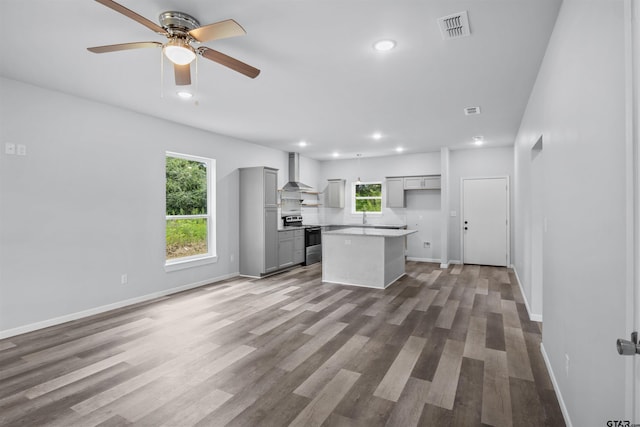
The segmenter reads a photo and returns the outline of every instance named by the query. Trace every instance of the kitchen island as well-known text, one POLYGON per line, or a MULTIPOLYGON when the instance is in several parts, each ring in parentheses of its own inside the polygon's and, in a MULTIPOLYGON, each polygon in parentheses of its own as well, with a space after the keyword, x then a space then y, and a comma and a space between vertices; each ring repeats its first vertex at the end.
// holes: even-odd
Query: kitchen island
POLYGON ((389 286, 405 274, 405 236, 418 232, 415 230, 370 228, 355 227, 323 232, 322 237, 322 282, 327 282, 383 289, 389 286))

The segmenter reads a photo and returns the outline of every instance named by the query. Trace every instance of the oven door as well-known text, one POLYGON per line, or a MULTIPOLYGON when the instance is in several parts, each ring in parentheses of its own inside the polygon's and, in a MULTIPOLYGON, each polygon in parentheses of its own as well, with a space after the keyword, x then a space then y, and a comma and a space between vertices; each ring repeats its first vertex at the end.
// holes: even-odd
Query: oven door
POLYGON ((305 248, 313 246, 321 245, 321 227, 306 227, 305 230, 305 248))

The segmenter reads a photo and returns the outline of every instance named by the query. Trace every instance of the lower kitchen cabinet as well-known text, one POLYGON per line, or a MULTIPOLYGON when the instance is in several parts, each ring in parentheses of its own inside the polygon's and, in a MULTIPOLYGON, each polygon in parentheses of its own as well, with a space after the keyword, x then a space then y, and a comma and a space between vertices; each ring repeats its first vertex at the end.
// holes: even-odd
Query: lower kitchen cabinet
POLYGON ((278 242, 277 219, 277 208, 265 208, 264 232, 265 236, 264 247, 265 247, 264 258, 265 262, 264 267, 264 273, 270 273, 278 269, 278 259, 277 254, 278 242))
POLYGON ((304 230, 300 229, 301 230, 281 230, 278 234, 278 268, 285 268, 294 265, 304 263, 304 230))
POLYGON ((300 264, 305 262, 305 247, 304 234, 304 230, 294 230, 294 251, 293 256, 294 260, 294 264, 300 264))

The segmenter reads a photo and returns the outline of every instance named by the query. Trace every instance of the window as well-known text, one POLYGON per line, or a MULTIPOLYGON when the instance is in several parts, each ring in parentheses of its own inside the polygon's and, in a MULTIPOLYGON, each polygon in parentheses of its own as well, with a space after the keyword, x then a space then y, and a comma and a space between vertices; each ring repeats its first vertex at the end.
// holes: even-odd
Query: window
POLYGON ((215 185, 213 177, 215 177, 215 160, 187 155, 167 152, 165 165, 166 183, 166 270, 171 270, 183 268, 215 261, 216 257, 215 242, 215 185))
POLYGON ((369 212, 376 212, 380 213, 382 209, 382 185, 380 182, 360 183, 353 183, 353 209, 352 213, 369 212))

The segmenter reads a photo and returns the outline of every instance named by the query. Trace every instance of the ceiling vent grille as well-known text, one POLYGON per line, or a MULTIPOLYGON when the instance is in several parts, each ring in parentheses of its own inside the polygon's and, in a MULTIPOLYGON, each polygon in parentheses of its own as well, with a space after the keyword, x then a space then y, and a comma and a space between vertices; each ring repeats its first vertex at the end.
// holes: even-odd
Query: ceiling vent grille
POLYGON ((463 11, 449 16, 442 17, 437 20, 439 24, 443 39, 450 39, 468 36, 470 35, 470 31, 467 11, 463 11))
POLYGON ((476 115, 480 114, 480 107, 478 106, 474 107, 468 107, 464 108, 465 115, 476 115))

